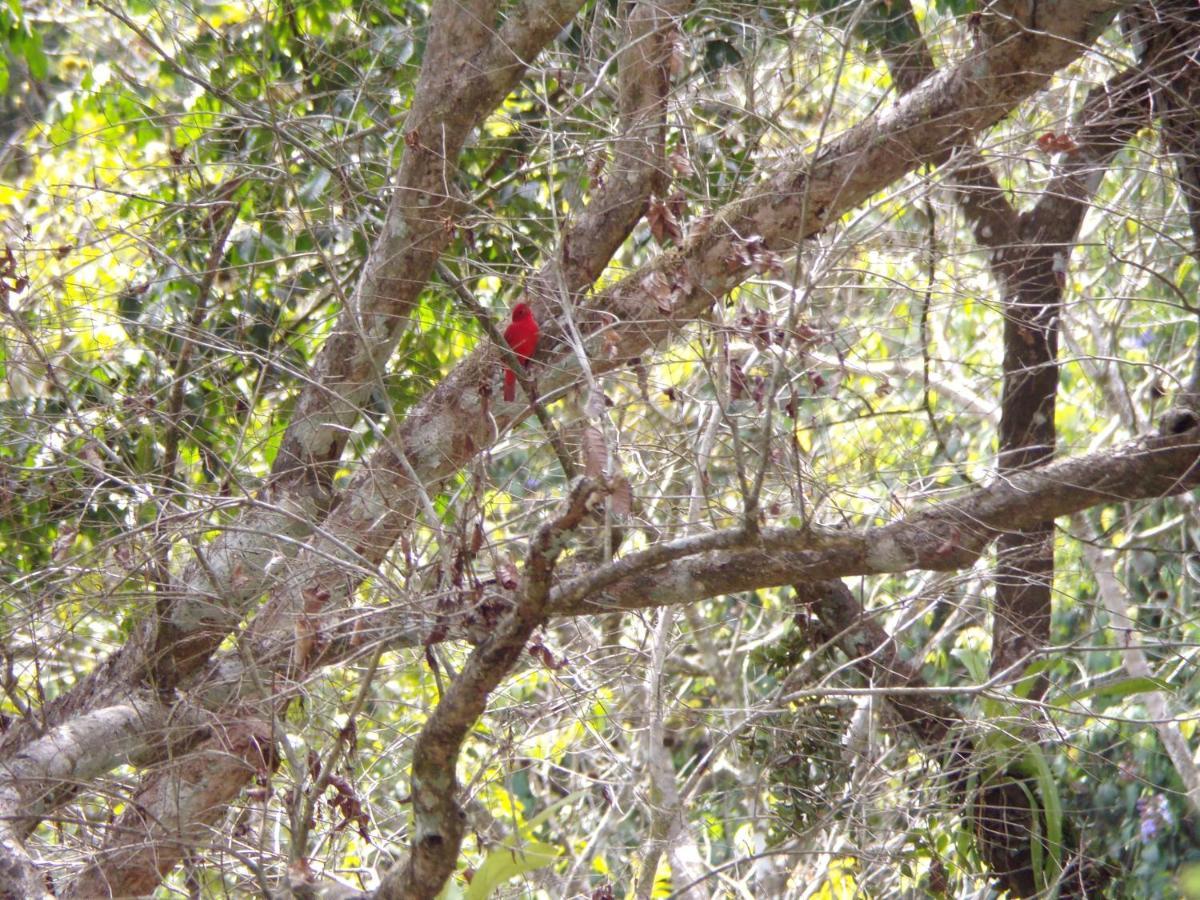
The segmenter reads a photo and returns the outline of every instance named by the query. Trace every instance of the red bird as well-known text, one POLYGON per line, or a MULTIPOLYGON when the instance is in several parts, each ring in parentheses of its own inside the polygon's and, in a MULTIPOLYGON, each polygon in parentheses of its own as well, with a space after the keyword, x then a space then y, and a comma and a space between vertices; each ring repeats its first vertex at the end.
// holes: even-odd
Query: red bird
MULTIPOLYGON (((526 366, 536 350, 540 333, 538 324, 529 305, 523 302, 515 305, 512 310, 512 320, 504 332, 504 338, 510 347, 526 366)), ((503 395, 504 400, 511 402, 515 399, 515 373, 510 369, 505 372, 503 395)))

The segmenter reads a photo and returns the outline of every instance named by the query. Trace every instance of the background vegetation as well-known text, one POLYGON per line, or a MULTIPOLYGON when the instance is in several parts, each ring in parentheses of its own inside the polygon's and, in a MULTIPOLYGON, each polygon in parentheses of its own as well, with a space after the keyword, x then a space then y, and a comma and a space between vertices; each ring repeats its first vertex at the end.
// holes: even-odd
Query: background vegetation
POLYGON ((348 2, 6 2, 0 10, 0 747, 1 896, 302 896, 587 897, 1200 896, 1200 778, 1195 761, 1200 523, 1194 491, 1200 169, 1200 24, 1194 4, 813 2, 348 2), (535 305, 544 339, 513 404, 501 400, 499 334, 518 300, 535 305))

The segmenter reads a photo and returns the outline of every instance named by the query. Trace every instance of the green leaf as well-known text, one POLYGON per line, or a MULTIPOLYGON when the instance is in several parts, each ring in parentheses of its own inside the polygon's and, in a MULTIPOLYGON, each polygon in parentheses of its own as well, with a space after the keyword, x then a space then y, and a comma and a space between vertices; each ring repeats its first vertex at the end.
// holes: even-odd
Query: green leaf
POLYGON ((1030 664, 1023 672, 1021 678, 1014 686, 1013 692, 1017 697, 1027 698, 1037 683, 1037 677, 1055 665, 1056 661, 1052 659, 1043 659, 1030 664))
POLYGON ((4 56, 0 53, 0 94, 7 90, 9 82, 9 70, 7 62, 4 56))
POLYGON ((1189 900, 1195 900, 1200 897, 1200 864, 1190 863, 1181 867, 1176 874, 1177 882, 1181 895, 1189 900))
POLYGON ((552 863, 559 853, 558 848, 544 842, 532 841, 519 848, 498 847, 489 852, 464 894, 464 900, 486 900, 499 887, 515 877, 536 870, 552 863))
POLYGON ((967 670, 973 682, 977 684, 985 683, 988 678, 988 665, 989 655, 983 651, 975 648, 965 647, 951 649, 951 655, 962 663, 967 670))
MULTIPOLYGON (((1014 716, 1013 704, 987 695, 981 697, 980 704, 984 716, 990 719, 998 719, 1014 716)), ((1010 747, 1014 741, 1002 730, 990 730, 984 735, 989 747, 1010 747)))
POLYGON ((31 31, 29 37, 25 42, 24 51, 24 57, 32 77, 40 81, 46 79, 48 72, 48 60, 44 52, 40 32, 31 31))
POLYGON ((521 833, 525 839, 520 847, 497 847, 490 851, 472 879, 465 892, 449 893, 451 881, 438 896, 438 900, 453 900, 460 895, 463 900, 485 900, 499 887, 515 877, 548 865, 559 855, 559 849, 552 845, 532 839, 529 834, 562 807, 586 795, 587 790, 579 790, 552 804, 522 826, 521 833))
MULTIPOLYGON (((1031 768, 1035 776, 1042 801, 1042 810, 1046 823, 1046 832, 1045 836, 1049 852, 1049 859, 1044 861, 1040 867, 1044 885, 1056 885, 1061 871, 1062 829, 1063 820, 1062 805, 1056 782, 1041 748, 1034 744, 1028 747, 1023 757, 1023 767, 1031 768)), ((1035 818, 1038 811, 1032 808, 1035 818)), ((1034 841, 1035 850, 1038 842, 1034 841)))
POLYGON ((1035 883, 1040 893, 1044 886, 1044 870, 1043 847, 1037 799, 1024 780, 1015 780, 1014 784, 1021 790, 1031 811, 1031 833, 1029 837, 1030 860, 1035 883))
POLYGON ((1091 697, 1103 697, 1114 699, 1155 691, 1172 692, 1170 684, 1166 681, 1148 676, 1136 676, 1123 678, 1095 685, 1083 690, 1069 693, 1054 701, 1056 706, 1062 706, 1091 697))

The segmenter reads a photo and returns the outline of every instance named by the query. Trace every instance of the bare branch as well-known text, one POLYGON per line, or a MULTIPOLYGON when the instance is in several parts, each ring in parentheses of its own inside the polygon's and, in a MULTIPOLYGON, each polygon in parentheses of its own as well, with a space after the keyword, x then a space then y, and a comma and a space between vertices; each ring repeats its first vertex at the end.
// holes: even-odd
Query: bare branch
POLYGON ((229 803, 237 796, 248 777, 256 775, 266 780, 278 765, 269 726, 251 719, 228 725, 201 748, 147 776, 141 789, 129 802, 110 832, 107 847, 58 895, 65 900, 149 894, 191 848, 212 843, 218 821, 227 814, 229 803))
POLYGON ((489 695, 514 666, 534 629, 544 621, 554 568, 569 535, 595 507, 605 490, 592 481, 583 477, 576 481, 559 517, 539 527, 530 547, 520 599, 490 637, 478 646, 417 737, 413 752, 412 775, 412 799, 415 819, 409 860, 385 876, 376 895, 382 900, 434 897, 453 871, 462 839, 464 815, 458 803, 457 760, 464 738, 485 709, 489 695))
MULTIPOLYGON (((167 616, 145 624, 138 637, 100 665, 80 685, 42 710, 48 724, 54 725, 83 710, 117 703, 154 668, 163 691, 200 666, 242 616, 245 605, 271 587, 270 563, 284 550, 279 541, 301 541, 310 534, 329 504, 328 481, 363 401, 377 381, 437 257, 450 239, 459 201, 449 190, 464 140, 519 80, 526 66, 576 12, 581 0, 529 0, 513 11, 497 32, 492 29, 490 2, 466 6, 445 0, 439 4, 417 92, 418 102, 404 124, 408 141, 385 222, 361 280, 313 366, 312 378, 297 403, 274 464, 272 481, 241 521, 204 549, 204 560, 187 566, 169 590, 167 616)), ((6 735, 5 745, 30 737, 22 732, 6 735)))
MULTIPOLYGON (((683 324, 702 314, 713 302, 752 273, 743 251, 746 239, 757 235, 766 247, 788 250, 866 197, 924 161, 937 159, 971 132, 998 120, 1017 100, 1039 88, 1052 71, 1082 52, 1081 40, 1113 10, 1108 4, 1053 4, 1041 33, 1019 32, 998 44, 980 48, 971 59, 930 79, 894 107, 856 126, 829 144, 816 160, 800 156, 716 215, 711 225, 690 237, 682 249, 669 251, 593 299, 582 311, 591 341, 604 344, 589 355, 595 372, 612 370, 676 335, 683 324), (982 69, 994 75, 982 81, 974 76, 982 69)), ((496 370, 500 351, 488 345, 461 362, 399 425, 400 446, 406 448, 408 466, 401 464, 393 447, 381 448, 352 480, 341 503, 324 525, 337 544, 357 547, 370 563, 381 560, 407 526, 415 494, 409 473, 414 471, 426 484, 448 476, 490 443, 492 424, 482 414, 478 386, 496 370)), ((564 388, 578 379, 578 369, 569 352, 550 352, 540 387, 545 391, 564 388)), ((341 576, 319 574, 326 562, 300 560, 301 567, 312 567, 317 584, 343 584, 341 576)), ((495 419, 501 428, 524 410, 497 409, 495 419)), ((542 336, 554 336, 554 322, 545 321, 542 336)))

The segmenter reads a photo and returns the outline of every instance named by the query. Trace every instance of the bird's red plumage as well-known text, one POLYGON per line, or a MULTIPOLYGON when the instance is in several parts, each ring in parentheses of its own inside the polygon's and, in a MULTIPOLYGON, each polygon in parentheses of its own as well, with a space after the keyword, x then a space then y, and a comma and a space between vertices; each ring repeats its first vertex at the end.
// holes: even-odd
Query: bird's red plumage
MULTIPOLYGON (((504 332, 504 339, 525 365, 536 351, 540 330, 530 307, 524 303, 517 303, 512 310, 512 320, 504 332)), ((515 373, 510 369, 505 372, 503 396, 505 400, 510 402, 515 399, 515 373)))

